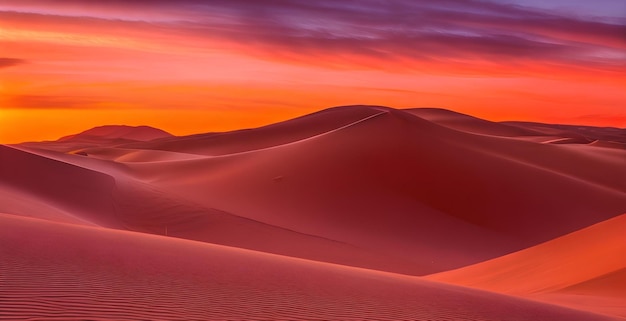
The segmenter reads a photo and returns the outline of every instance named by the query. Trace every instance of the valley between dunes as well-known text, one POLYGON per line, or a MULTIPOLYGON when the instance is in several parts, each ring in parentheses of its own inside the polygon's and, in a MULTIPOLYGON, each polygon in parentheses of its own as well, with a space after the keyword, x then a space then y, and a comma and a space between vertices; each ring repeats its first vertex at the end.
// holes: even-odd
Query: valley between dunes
POLYGON ((343 106, 260 128, 178 137, 152 127, 103 126, 53 141, 0 146, 0 320, 626 320, 626 129, 513 122, 492 122, 442 109, 425 108, 400 110, 381 106, 343 106))

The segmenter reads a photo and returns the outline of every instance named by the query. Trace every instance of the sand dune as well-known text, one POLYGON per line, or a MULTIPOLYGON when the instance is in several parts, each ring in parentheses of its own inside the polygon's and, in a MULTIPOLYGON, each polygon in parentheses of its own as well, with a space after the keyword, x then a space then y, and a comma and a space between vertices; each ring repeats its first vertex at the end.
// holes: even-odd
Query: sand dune
POLYGON ((540 136, 545 133, 530 129, 487 121, 482 119, 448 110, 435 108, 415 108, 404 110, 412 114, 440 125, 464 132, 479 134, 507 137, 534 136, 540 136))
MULTIPOLYGON (((160 234, 168 227, 180 237, 350 265, 417 275, 433 273, 475 263, 534 245, 609 218, 626 210, 626 183, 618 177, 624 170, 620 152, 611 150, 602 153, 464 133, 444 127, 406 112, 382 107, 355 106, 331 109, 282 123, 257 129, 228 133, 166 138, 155 141, 86 149, 88 156, 53 153, 42 155, 113 176, 116 180, 115 198, 117 220, 125 229, 160 234), (316 240, 302 252, 295 246, 279 246, 283 242, 263 242, 258 235, 275 235, 270 230, 316 240), (244 233, 240 225, 267 233, 244 233), (376 260, 383 252, 386 260, 376 260), (194 224, 177 227, 187 221, 194 224)), ((285 242, 294 244, 310 242, 285 242)))
POLYGON ((522 122, 509 121, 507 122, 502 122, 501 124, 526 130, 530 130, 548 135, 567 138, 570 138, 570 143, 585 144, 590 144, 596 142, 611 143, 609 147, 614 147, 621 146, 623 149, 626 142, 626 129, 620 128, 612 128, 608 127, 604 128, 587 126, 573 125, 541 124, 543 123, 522 122))
POLYGON ((357 108, 336 107, 312 114, 286 121, 258 128, 222 133, 210 133, 160 140, 156 142, 127 144, 127 147, 137 149, 151 149, 208 155, 222 155, 261 149, 290 143, 334 130, 380 113, 383 107, 357 108))
POLYGON ((299 232, 253 220, 174 196, 152 185, 127 177, 122 166, 90 157, 44 152, 37 154, 6 146, 1 158, 18 164, 24 157, 36 159, 37 171, 14 170, 0 173, 4 182, 20 181, 13 187, 0 189, 0 210, 9 213, 61 222, 103 226, 188 239, 233 246, 323 261, 390 271, 413 272, 415 266, 423 265, 421 261, 413 258, 389 255, 381 250, 363 248, 341 241, 299 232), (100 175, 107 180, 115 176, 115 184, 100 184, 81 173, 100 175), (22 177, 36 173, 43 182, 36 180, 31 183, 22 177), (79 182, 64 179, 64 174, 86 179, 79 182), (81 201, 72 200, 80 195, 81 201), (73 160, 81 165, 69 164, 73 160), (89 184, 88 188, 81 184, 89 184))
POLYGON ((449 128, 469 133, 496 136, 537 142, 561 144, 586 144, 599 147, 626 149, 626 129, 614 128, 602 128, 587 126, 561 125, 509 121, 501 122, 492 122, 448 110, 435 108, 416 108, 405 110, 412 114, 449 128))
POLYGON ((504 293, 527 294, 543 292, 552 292, 567 288, 617 272, 626 267, 626 244, 624 240, 624 231, 626 231, 626 213, 619 216, 527 249, 474 265, 455 270, 435 274, 427 277, 430 279, 492 290, 504 293), (583 262, 595 262, 586 266, 583 262))
POLYGON ((609 285, 624 281, 619 234, 626 209, 626 151, 611 145, 619 144, 620 130, 495 123, 443 110, 429 109, 404 111, 378 106, 352 106, 334 108, 277 124, 249 130, 178 137, 147 128, 103 127, 57 141, 0 146, 0 208, 2 224, 0 249, 9 259, 2 267, 15 283, 0 290, 0 298, 16 302, 10 313, 0 314, 6 320, 30 310, 48 316, 66 311, 80 319, 90 314, 102 319, 133 318, 198 319, 376 319, 490 320, 510 319, 583 320, 593 315, 393 274, 424 275, 456 269, 479 269, 476 284, 464 274, 458 283, 612 315, 623 315, 623 296, 609 285), (600 140, 590 144, 571 141, 590 134, 600 140), (59 271, 50 281, 38 277, 44 270, 59 271), (611 259, 597 260, 590 252, 614 255, 611 259), (36 290, 18 290, 19 282, 36 290), (500 260, 491 271, 480 270, 500 260), (525 265, 534 273, 527 275, 521 272, 525 265), (572 272, 572 266, 589 268, 572 272))
MULTIPOLYGON (((503 293, 520 295, 538 298, 549 298, 553 302, 560 302, 558 295, 543 295, 548 293, 577 294, 579 301, 587 301, 589 296, 597 298, 608 298, 609 302, 626 301, 625 273, 626 269, 626 245, 624 233, 626 229, 626 213, 619 216, 536 246, 491 260, 459 269, 431 275, 428 279, 440 281, 503 293)), ((622 303, 621 310, 611 309, 612 311, 626 317, 626 307, 622 303)), ((560 296, 571 300, 571 296, 560 296)), ((600 306, 602 312, 602 302, 597 302, 600 306)), ((594 309, 592 305, 587 308, 594 309)))
POLYGON ((387 320, 613 320, 608 317, 462 288, 391 274, 351 268, 184 240, 98 228, 81 227, 0 214, 0 223, 4 230, 0 235, 0 255, 4 258, 0 263, 0 300, 3 304, 0 320, 77 320, 81 319, 104 320, 387 320))
POLYGON ((625 172, 619 159, 597 157, 583 152, 532 143, 471 135, 449 130, 404 112, 390 111, 341 130, 280 146, 186 161, 126 164, 144 179, 180 197, 258 221, 304 233, 341 241, 364 248, 380 250, 403 257, 418 253, 432 266, 415 268, 415 274, 458 267, 533 245, 611 217, 625 210, 626 198, 624 182, 608 172, 607 167, 615 168, 615 173, 625 172), (153 174, 158 167, 167 172, 157 176, 153 174))
POLYGON ((626 150, 626 142, 606 141, 596 140, 588 144, 591 146, 603 147, 608 148, 613 148, 617 149, 626 150))
MULTIPOLYGON (((626 319, 626 308, 623 306, 626 301, 626 269, 622 269, 553 292, 538 293, 530 296, 532 299, 574 308, 615 316, 619 316, 626 319)), ((590 264, 588 261, 584 264, 590 264)))

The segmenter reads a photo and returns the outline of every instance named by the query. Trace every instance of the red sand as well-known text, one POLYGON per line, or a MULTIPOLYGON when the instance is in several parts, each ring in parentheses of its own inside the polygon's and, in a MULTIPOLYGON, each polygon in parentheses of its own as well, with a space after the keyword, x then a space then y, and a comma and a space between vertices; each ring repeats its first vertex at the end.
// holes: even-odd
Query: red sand
POLYGON ((626 229, 626 213, 617 217, 602 222, 572 233, 535 246, 491 260, 455 270, 435 274, 428 277, 430 279, 482 288, 504 293, 528 294, 546 292, 553 292, 566 288, 616 272, 626 267, 626 243, 624 238, 626 229), (584 264, 587 262, 594 262, 594 264, 584 264))
MULTIPOLYGON (((192 143, 194 153, 208 155, 201 159, 152 162, 143 161, 126 163, 134 177, 194 203, 215 208, 263 223, 310 235, 314 235, 401 258, 420 256, 414 266, 399 266, 393 271, 414 274, 425 274, 474 263, 536 244, 609 218, 624 211, 626 202, 625 183, 607 169, 612 168, 616 174, 625 173, 621 160, 607 155, 611 150, 595 153, 501 138, 478 136, 452 131, 401 111, 363 107, 351 109, 356 111, 373 110, 377 112, 350 126, 279 145, 258 144, 254 149, 241 151, 250 144, 248 140, 239 148, 233 148, 235 139, 226 134, 206 142, 204 152, 196 139, 192 143), (224 149, 215 154, 212 146, 227 144, 236 152, 224 154, 224 149)), ((319 116, 326 120, 324 112, 297 120, 311 128, 319 116)), ((183 139, 178 145, 176 152, 185 152, 190 148, 183 139)))
POLYGON ((550 301, 578 307, 583 307, 596 312, 605 312, 605 310, 626 317, 626 284, 625 280, 626 262, 626 214, 617 217, 527 249, 474 265, 428 276, 428 279, 478 288, 501 293, 512 294, 550 301), (576 294, 578 302, 571 302, 575 296, 565 294, 576 294), (596 302, 592 304, 589 297, 594 298, 596 302), (614 307, 615 302, 623 303, 614 307))
POLYGON ((0 223, 4 231, 0 235, 0 255, 4 258, 0 263, 0 300, 3 304, 0 314, 0 320, 38 319, 71 320, 352 320, 611 320, 611 318, 495 294, 430 282, 416 278, 297 259, 185 240, 98 228, 81 227, 0 214, 0 223))
MULTIPOLYGON (((258 129, 177 137, 147 127, 133 128, 131 140, 124 136, 125 127, 105 127, 59 141, 0 146, 0 172, 0 212, 76 225, 102 227, 95 230, 22 219, 23 238, 39 239, 29 226, 46 226, 47 234, 55 235, 51 246, 56 246, 58 233, 68 233, 67 243, 49 252, 76 256, 65 260, 39 258, 35 249, 15 260, 33 260, 32 270, 22 270, 21 278, 40 273, 46 268, 88 272, 98 264, 88 266, 76 253, 86 252, 93 242, 125 234, 113 229, 172 236, 166 239, 136 233, 130 238, 158 240, 154 251, 183 243, 205 248, 192 240, 276 254, 315 261, 414 275, 424 275, 459 268, 528 248, 610 219, 626 211, 626 150, 614 147, 622 133, 613 129, 567 128, 494 123, 443 110, 396 110, 384 107, 355 106, 335 108, 258 129), (588 135, 612 140, 581 144, 573 134, 588 135), (82 242, 85 234, 100 234, 94 240, 82 242), (563 139, 562 143, 545 143, 549 140, 563 139), (76 236, 79 247, 69 243, 76 236)), ((150 267, 134 259, 131 251, 118 243, 104 254, 112 256, 97 275, 76 273, 77 278, 108 278, 117 284, 116 291, 128 291, 137 287, 159 293, 169 277, 187 284, 198 294, 207 283, 193 284, 207 275, 199 272, 193 256, 174 256, 169 249, 161 259, 186 262, 195 267, 176 267, 190 273, 200 273, 202 277, 192 279, 167 274, 172 265, 150 267), (141 276, 143 268, 156 274, 162 268, 165 275, 136 285, 127 275, 141 276), (155 282, 153 290, 145 282, 155 282)), ((395 284, 350 286, 354 293, 329 288, 332 311, 344 311, 333 319, 362 319, 361 313, 370 313, 373 319, 399 319, 394 315, 366 308, 379 298, 382 311, 400 310, 393 300, 410 304, 396 293, 388 299, 376 297, 377 288, 428 293, 416 279, 403 277, 402 285, 395 284), (362 291, 368 298, 366 307, 359 309, 347 301, 362 291)), ((588 310, 590 306, 571 297, 584 290, 589 301, 606 298, 589 289, 623 278, 619 271, 608 275, 587 275, 567 291, 541 292, 544 300, 588 310)), ((506 311, 459 310, 434 298, 431 304, 434 321, 441 319, 436 313, 460 312, 451 319, 471 320, 506 315, 506 311)), ((269 286, 286 296, 295 293, 289 282, 273 276, 262 286, 269 286)), ((273 309, 291 309, 293 319, 309 318, 325 309, 320 308, 308 316, 300 315, 297 307, 264 307, 257 316, 273 309)), ((363 275, 386 275, 378 272, 341 268, 361 283, 363 275)), ((624 303, 610 309, 596 309, 600 304, 592 304, 593 311, 619 315, 624 303)), ((466 298, 484 293, 471 291, 453 304, 484 304, 466 298)), ((226 309, 224 316, 253 312, 235 310, 253 308, 247 305, 226 309)), ((523 311, 514 310, 509 319, 535 312, 523 302, 523 311)), ((300 304, 305 304, 307 287, 298 289, 300 304)), ((236 269, 234 263, 219 261, 224 270, 236 269)), ((193 301, 191 311, 198 312, 204 301, 193 301)), ((410 315, 425 317, 412 307, 410 315)), ((436 284, 454 292, 467 291, 436 284)), ((7 243, 0 243, 0 250, 8 251, 7 243)), ((550 286, 551 282, 539 280, 538 285, 550 286)), ((206 250, 205 260, 216 253, 206 250)), ((95 309, 99 302, 92 302, 88 309, 95 309)), ((604 271, 601 264, 588 263, 604 271)), ((167 311, 181 311, 168 305, 167 311)), ((187 306, 178 300, 173 305, 187 306)), ((288 262, 306 262, 290 258, 288 262)), ((94 300, 105 294, 93 294, 94 300)))

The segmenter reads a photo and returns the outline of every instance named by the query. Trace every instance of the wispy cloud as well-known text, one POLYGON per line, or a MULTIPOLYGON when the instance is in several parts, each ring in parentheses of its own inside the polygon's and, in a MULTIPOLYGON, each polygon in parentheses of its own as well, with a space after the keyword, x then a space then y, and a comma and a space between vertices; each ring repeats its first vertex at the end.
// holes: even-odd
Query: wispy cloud
POLYGON ((24 1, 8 1, 5 9, 64 17, 65 24, 89 17, 93 19, 111 21, 123 27, 122 20, 136 23, 165 41, 179 36, 187 38, 191 45, 201 46, 204 41, 218 41, 237 50, 271 59, 291 59, 310 64, 332 61, 349 66, 377 65, 371 60, 384 63, 406 62, 410 64, 431 62, 463 64, 474 61, 482 61, 502 65, 531 62, 541 64, 572 66, 611 71, 623 70, 626 60, 625 23, 610 23, 552 12, 543 12, 519 6, 474 0, 379 1, 371 0, 349 2, 325 0, 313 1, 291 0, 262 1, 244 0, 186 0, 176 1, 154 0, 123 1, 119 0, 100 2, 73 0, 47 1, 28 0, 24 1))
POLYGON ((97 108, 97 104, 102 102, 95 98, 88 98, 76 96, 46 95, 35 95, 23 94, 21 95, 15 95, 4 97, 4 104, 13 108, 34 109, 76 109, 97 108))
POLYGON ((28 63, 27 62, 26 60, 14 58, 4 58, 0 57, 0 68, 5 68, 19 65, 24 64, 28 63))

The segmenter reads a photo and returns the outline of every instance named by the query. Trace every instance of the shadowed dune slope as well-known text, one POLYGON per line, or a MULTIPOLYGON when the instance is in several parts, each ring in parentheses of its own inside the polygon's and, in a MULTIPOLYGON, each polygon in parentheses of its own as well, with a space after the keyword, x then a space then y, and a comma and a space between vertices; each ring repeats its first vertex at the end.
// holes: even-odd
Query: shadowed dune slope
POLYGON ((309 259, 355 266, 367 267, 379 270, 403 272, 408 273, 425 264, 415 258, 390 255, 381 250, 363 248, 341 241, 295 231, 246 218, 176 196, 144 182, 138 181, 125 174, 123 164, 85 157, 40 150, 36 153, 7 147, 3 159, 14 167, 1 177, 3 183, 20 182, 21 184, 0 185, 0 210, 7 213, 59 222, 87 225, 98 225, 152 234, 166 235, 174 237, 239 247, 309 259), (102 186, 89 175, 105 178, 115 177, 114 184, 102 186), (36 159, 36 170, 30 172, 26 166, 33 164, 21 162, 22 157, 36 159), (39 175, 30 184, 29 179, 33 173, 39 175), (66 179, 64 175, 69 175, 76 178, 66 179))
POLYGON ((600 315, 442 284, 404 276, 345 267, 184 240, 99 228, 83 227, 0 214, 0 255, 3 259, 0 263, 0 320, 146 320, 387 320, 615 320, 600 315))
POLYGON ((618 177, 624 173, 622 154, 597 154, 565 147, 466 134, 448 129, 401 111, 383 110, 365 120, 310 138, 274 147, 191 160, 152 163, 148 162, 126 163, 136 176, 181 197, 272 225, 370 248, 378 248, 403 257, 419 252, 432 262, 432 270, 458 267, 533 245, 612 217, 626 210, 626 183, 618 177), (155 173, 159 167, 164 173, 155 173))
POLYGON ((112 195, 115 188, 115 181, 112 176, 64 162, 47 158, 8 146, 0 145, 0 187, 0 197, 6 198, 6 202, 0 203, 0 210, 10 212, 19 211, 23 209, 28 211, 20 213, 29 216, 53 216, 73 221, 81 221, 103 226, 114 227, 121 227, 115 217, 116 213, 115 205, 112 195), (25 203, 40 204, 33 213, 33 207, 25 207, 25 203), (77 220, 72 220, 73 215, 77 220))

